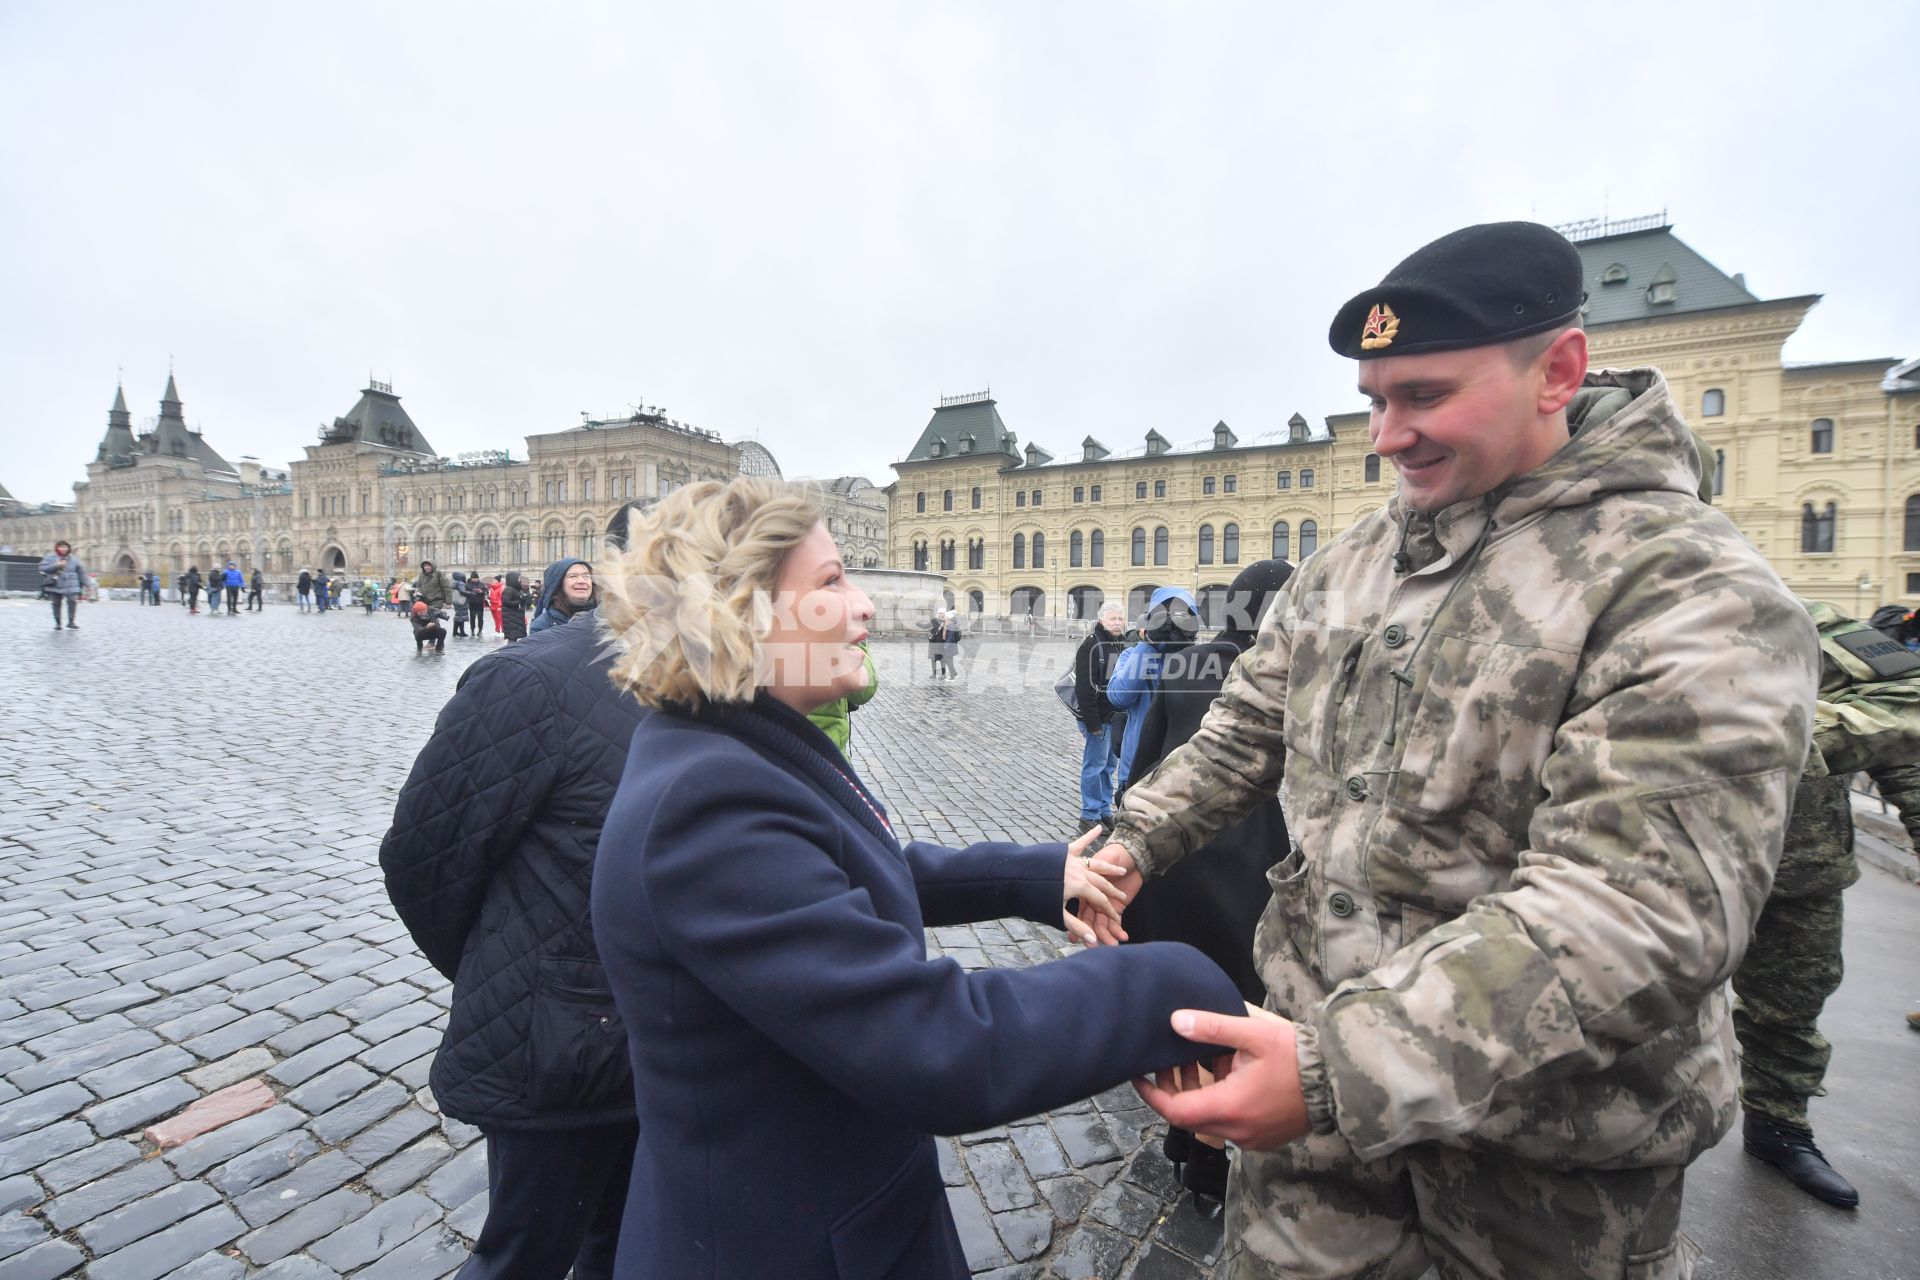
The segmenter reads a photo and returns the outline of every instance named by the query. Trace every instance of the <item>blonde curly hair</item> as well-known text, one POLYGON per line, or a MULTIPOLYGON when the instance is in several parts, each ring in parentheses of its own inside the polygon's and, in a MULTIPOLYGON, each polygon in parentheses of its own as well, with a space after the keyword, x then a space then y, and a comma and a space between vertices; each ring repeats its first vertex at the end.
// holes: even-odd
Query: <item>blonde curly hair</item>
POLYGON ((603 581, 604 599, 598 613, 620 652, 612 668, 613 682, 647 706, 751 701, 764 675, 761 643, 773 624, 772 594, 785 556, 821 522, 820 506, 807 488, 781 480, 741 476, 726 482, 704 481, 681 487, 629 523, 627 546, 603 581))

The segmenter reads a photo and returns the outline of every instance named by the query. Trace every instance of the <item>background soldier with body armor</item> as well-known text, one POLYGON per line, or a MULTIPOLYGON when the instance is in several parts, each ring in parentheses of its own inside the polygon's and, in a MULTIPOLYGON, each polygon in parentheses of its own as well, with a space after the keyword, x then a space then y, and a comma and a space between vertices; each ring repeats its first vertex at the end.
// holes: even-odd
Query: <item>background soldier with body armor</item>
POLYGON ((1920 659, 1876 629, 1817 602, 1803 601, 1817 625, 1822 650, 1822 679, 1809 766, 1795 797, 1781 861, 1745 959, 1731 981, 1738 999, 1732 1015, 1742 1054, 1741 1087, 1745 1148, 1821 1200, 1846 1208, 1858 1206, 1858 1191, 1830 1166, 1813 1142, 1807 1108, 1809 1098, 1820 1095, 1832 1048, 1816 1027, 1821 1008, 1842 981, 1842 892, 1859 878, 1849 786, 1854 772, 1865 769, 1913 835, 1920 827, 1920 659))

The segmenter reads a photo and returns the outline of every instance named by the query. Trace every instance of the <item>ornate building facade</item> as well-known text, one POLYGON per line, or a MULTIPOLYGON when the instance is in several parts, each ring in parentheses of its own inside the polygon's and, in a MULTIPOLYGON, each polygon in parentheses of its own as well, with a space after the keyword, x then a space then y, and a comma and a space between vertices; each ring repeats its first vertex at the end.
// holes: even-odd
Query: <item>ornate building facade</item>
MULTIPOLYGON (((957 606, 992 615, 1087 618, 1103 600, 1125 600, 1133 617, 1158 585, 1187 585, 1213 616, 1240 566, 1274 554, 1298 561, 1392 497, 1394 469, 1371 452, 1366 413, 1335 414, 1314 425, 1296 411, 1282 428, 1243 441, 1224 421, 1177 442, 1153 428, 1128 447, 1100 423, 1063 459, 1035 443, 1020 446, 989 393, 942 399, 890 485, 890 565, 942 573, 957 606)), ((1716 448, 1716 500, 1795 591, 1861 617, 1886 600, 1920 601, 1920 361, 1884 357, 1834 364, 1785 363, 1782 350, 1818 297, 1762 299, 1677 239, 1664 216, 1564 228, 1581 252, 1587 284, 1586 322, 1596 367, 1654 365, 1664 370, 1682 410, 1716 448)))
POLYGON ((249 458, 231 464, 186 423, 171 375, 156 420, 138 433, 118 390, 87 479, 74 485, 74 505, 29 509, 0 495, 0 551, 38 554, 66 538, 92 572, 111 585, 152 569, 168 582, 190 565, 237 564, 283 581, 305 568, 358 577, 410 576, 421 560, 478 573, 533 572, 566 554, 592 558, 609 523, 622 506, 649 501, 696 479, 727 479, 744 469, 778 476, 779 465, 762 445, 733 445, 647 406, 629 416, 526 437, 526 461, 495 450, 448 459, 436 455, 389 385, 370 382, 347 415, 335 419, 287 470, 270 469, 249 458))

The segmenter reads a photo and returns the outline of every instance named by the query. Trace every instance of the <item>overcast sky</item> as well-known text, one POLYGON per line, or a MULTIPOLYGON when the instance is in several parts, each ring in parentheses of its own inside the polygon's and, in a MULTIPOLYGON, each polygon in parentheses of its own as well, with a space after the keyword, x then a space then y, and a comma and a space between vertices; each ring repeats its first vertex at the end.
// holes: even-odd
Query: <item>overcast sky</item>
POLYGON ((1123 449, 1152 429, 1190 441, 1224 417, 1243 437, 1360 406, 1350 369, 1324 343, 1332 311, 1421 242, 1470 221, 1669 213, 1678 235, 1764 297, 1826 294, 1786 353, 1791 360, 1920 355, 1919 183, 1911 136, 1920 8, 1910 3, 1495 5, 1112 3, 820 4, 0 3, 0 483, 25 500, 66 500, 100 439, 119 367, 136 422, 155 413, 171 358, 189 418, 222 453, 285 465, 375 377, 390 382, 439 453, 505 447, 524 458, 524 436, 651 404, 730 439, 759 438, 792 476, 859 473, 885 485, 940 396, 990 387, 1019 437, 1063 452, 1089 433, 1123 449))

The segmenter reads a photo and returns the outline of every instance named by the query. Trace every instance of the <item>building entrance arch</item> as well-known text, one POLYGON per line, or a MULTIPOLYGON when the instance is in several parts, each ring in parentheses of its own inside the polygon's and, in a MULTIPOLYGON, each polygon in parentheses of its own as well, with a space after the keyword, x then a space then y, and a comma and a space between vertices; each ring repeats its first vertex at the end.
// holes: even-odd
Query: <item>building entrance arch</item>
POLYGON ((330 572, 336 572, 343 571, 346 567, 346 559, 343 549, 336 545, 332 545, 322 550, 321 561, 324 568, 330 572))

